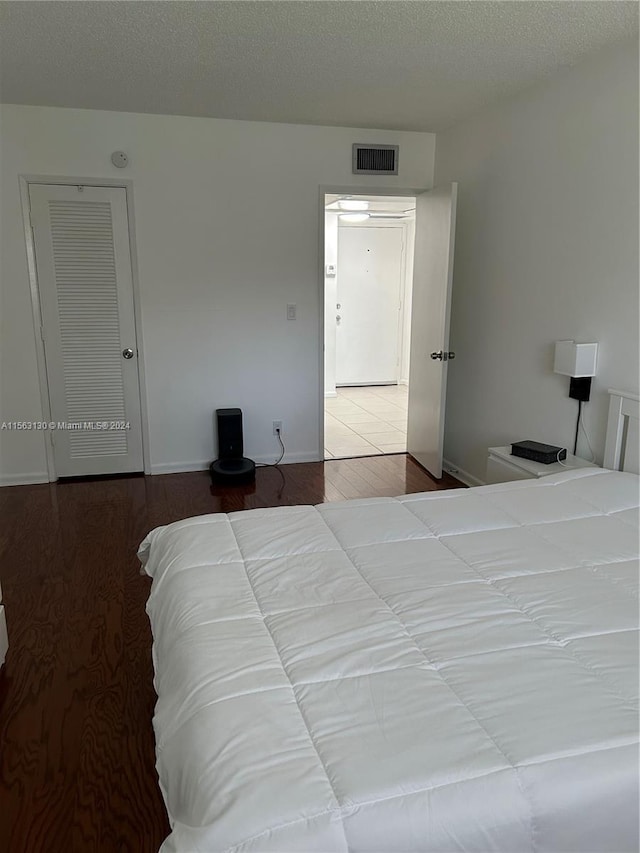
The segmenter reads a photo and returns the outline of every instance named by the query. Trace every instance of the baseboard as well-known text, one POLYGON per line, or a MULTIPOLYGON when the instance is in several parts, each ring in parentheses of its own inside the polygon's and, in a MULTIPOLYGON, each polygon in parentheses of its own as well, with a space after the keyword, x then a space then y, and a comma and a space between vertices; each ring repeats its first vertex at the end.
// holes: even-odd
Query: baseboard
MULTIPOLYGON (((212 460, 208 460, 152 465, 150 473, 154 475, 207 471, 212 460)), ((0 475, 0 487, 42 484, 50 482, 47 472, 35 472, 31 473, 8 475, 0 475)), ((297 452, 287 453, 280 464, 284 465, 305 462, 313 462, 322 461, 319 457, 317 452, 297 452)), ((273 464, 277 458, 276 454, 251 457, 259 464, 273 464)))
POLYGON ((178 473, 194 472, 207 470, 212 460, 210 459, 205 461, 182 462, 178 463, 162 464, 151 465, 151 475, 156 475, 178 473))
POLYGON ((372 381, 343 383, 336 384, 336 388, 381 387, 390 387, 399 384, 397 381, 380 381, 370 380, 372 381))
POLYGON ((331 392, 325 392, 324 395, 325 398, 334 398, 338 396, 337 392, 335 391, 331 392))
POLYGON ((407 386, 409 385, 409 380, 407 379, 402 379, 402 378, 398 380, 398 384, 400 385, 407 386))
MULTIPOLYGON (((213 460, 209 459, 204 461, 200 461, 151 465, 151 475, 179 473, 195 472, 208 470, 210 463, 213 460)), ((295 452, 293 453, 287 453, 280 464, 284 465, 305 462, 314 462, 321 461, 317 453, 307 452, 295 452)), ((262 455, 249 457, 259 464, 272 464, 277 460, 277 455, 273 454, 271 455, 262 455)))
POLYGON ((44 472, 34 472, 34 473, 7 475, 0 475, 0 487, 8 486, 27 485, 49 483, 49 478, 48 473, 44 472))
MULTIPOLYGON (((324 461, 323 457, 319 456, 317 452, 296 452, 294 453, 286 453, 286 454, 281 464, 291 464, 307 462, 313 462, 324 461)), ((256 457, 256 462, 267 463, 272 463, 276 460, 272 457, 256 457)))
MULTIPOLYGON (((280 465, 294 464, 299 463, 324 461, 319 457, 317 452, 286 452, 286 453, 280 465)), ((258 455, 250 457, 258 464, 267 465, 273 465, 278 457, 273 455, 258 455)))
POLYGON ((468 472, 460 468, 448 460, 444 459, 443 462, 443 470, 470 487, 484 486, 486 483, 468 472))

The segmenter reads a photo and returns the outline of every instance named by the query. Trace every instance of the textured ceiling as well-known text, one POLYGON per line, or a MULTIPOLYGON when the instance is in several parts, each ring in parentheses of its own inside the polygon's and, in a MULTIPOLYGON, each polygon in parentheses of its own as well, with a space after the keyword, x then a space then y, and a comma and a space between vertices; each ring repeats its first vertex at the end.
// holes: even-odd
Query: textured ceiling
POLYGON ((404 2, 359 0, 306 2, 109 2, 6 2, 0 2, 0 96, 4 102, 299 123, 438 131, 500 97, 513 93, 621 38, 638 36, 638 6, 637 2, 551 0, 510 2, 474 0, 404 2))

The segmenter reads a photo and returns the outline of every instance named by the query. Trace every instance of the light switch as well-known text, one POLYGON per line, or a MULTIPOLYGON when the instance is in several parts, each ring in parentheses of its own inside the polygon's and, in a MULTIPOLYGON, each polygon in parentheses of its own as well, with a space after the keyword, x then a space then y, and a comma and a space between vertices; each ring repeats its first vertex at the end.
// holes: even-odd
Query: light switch
POLYGON ((296 304, 287 304, 287 320, 297 320, 297 308, 296 304))

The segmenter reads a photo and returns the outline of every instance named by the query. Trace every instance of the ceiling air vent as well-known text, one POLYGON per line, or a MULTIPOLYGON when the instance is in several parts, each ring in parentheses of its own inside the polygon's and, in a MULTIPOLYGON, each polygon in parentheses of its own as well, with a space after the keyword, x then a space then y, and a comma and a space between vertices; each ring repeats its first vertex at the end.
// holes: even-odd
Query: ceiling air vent
POLYGON ((353 174, 373 174, 398 175, 398 158, 399 146, 389 145, 367 145, 355 143, 352 150, 353 174))

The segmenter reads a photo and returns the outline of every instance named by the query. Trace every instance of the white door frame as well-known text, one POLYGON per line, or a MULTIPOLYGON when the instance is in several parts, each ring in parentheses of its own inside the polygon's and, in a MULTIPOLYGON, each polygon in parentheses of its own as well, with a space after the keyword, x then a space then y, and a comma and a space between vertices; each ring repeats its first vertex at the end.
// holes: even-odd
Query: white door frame
MULTIPOLYGON (((124 188, 126 195, 130 253, 131 260, 135 327, 138 352, 137 364, 140 392, 143 462, 144 474, 151 474, 149 446, 149 426, 144 361, 144 352, 141 317, 141 307, 136 246, 133 195, 133 181, 105 178, 93 178, 28 174, 19 176, 19 186, 22 210, 36 349, 36 355, 43 421, 51 421, 51 407, 43 337, 41 333, 42 319, 33 234, 30 217, 29 185, 34 184, 65 185, 95 187, 124 188)), ((44 442, 49 483, 57 480, 50 431, 45 431, 44 442)))
POLYGON ((320 185, 319 190, 319 217, 318 283, 319 291, 319 351, 318 356, 319 362, 319 385, 318 390, 319 412, 319 436, 318 461, 324 461, 324 422, 325 396, 324 392, 325 376, 324 354, 325 344, 325 232, 325 194, 345 194, 375 196, 385 196, 414 197, 432 188, 430 187, 415 188, 360 186, 346 186, 320 185))

